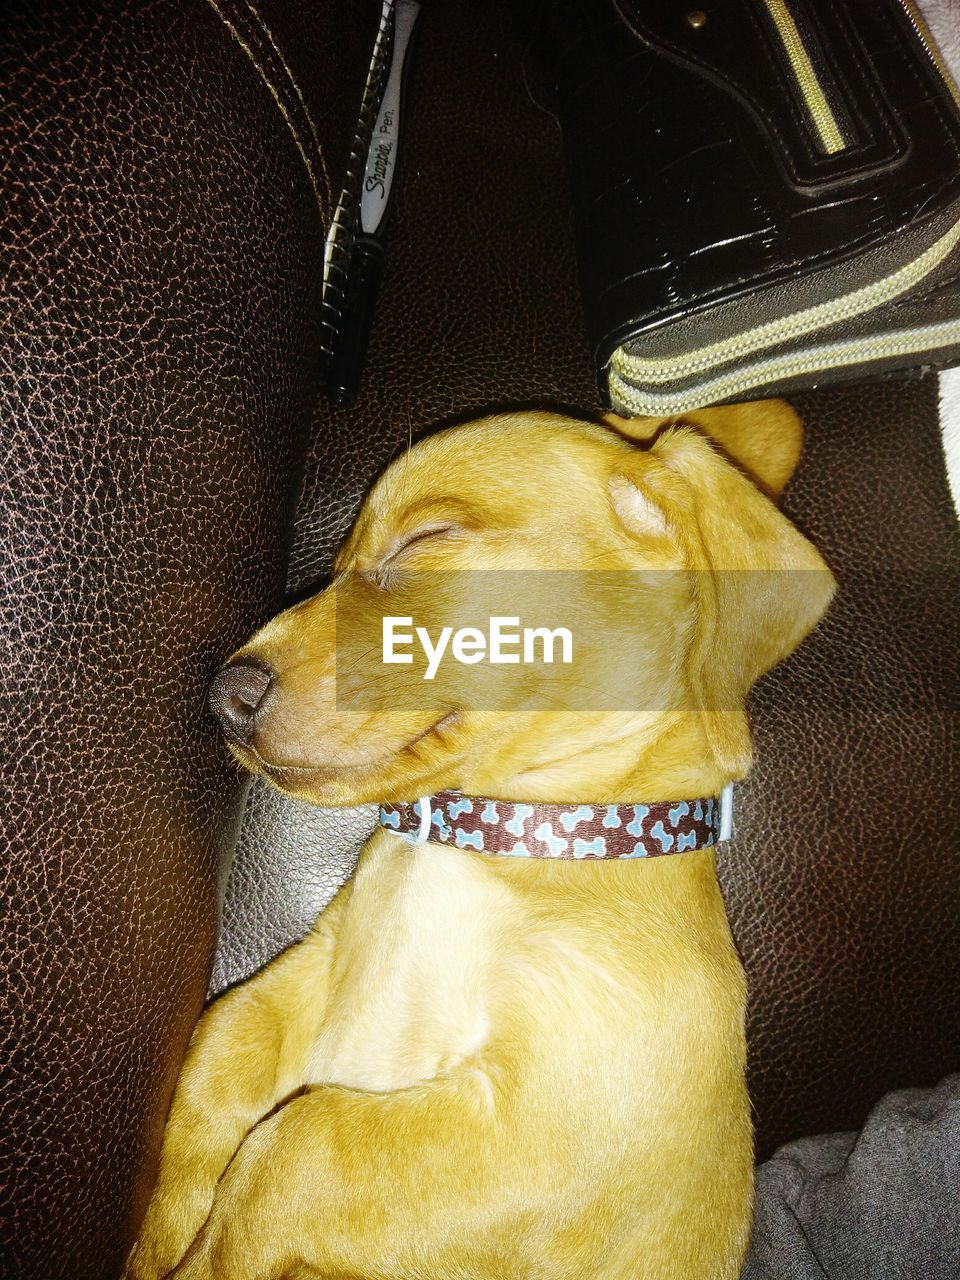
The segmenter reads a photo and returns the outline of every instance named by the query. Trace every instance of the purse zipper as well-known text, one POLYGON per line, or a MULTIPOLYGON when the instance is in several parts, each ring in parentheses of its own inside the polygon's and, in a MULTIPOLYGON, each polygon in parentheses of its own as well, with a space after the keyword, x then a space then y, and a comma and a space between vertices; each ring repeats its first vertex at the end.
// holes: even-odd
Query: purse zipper
POLYGON ((915 287, 947 257, 960 241, 960 220, 918 257, 890 275, 846 294, 677 356, 652 359, 629 354, 621 347, 614 352, 611 363, 618 376, 644 383, 668 383, 803 336, 809 333, 858 316, 885 304, 915 287))
POLYGON ((847 140, 837 120, 787 0, 764 0, 764 5, 775 28, 822 150, 830 156, 846 148, 847 140))
POLYGON ((881 338, 854 339, 811 347, 767 359, 677 392, 646 393, 638 390, 613 373, 608 380, 612 406, 636 416, 662 416, 685 413, 704 406, 738 398, 746 392, 758 390, 792 378, 828 370, 859 365, 875 360, 928 352, 960 344, 960 319, 888 333, 881 338))
POLYGON ((871 311, 910 290, 941 263, 960 242, 960 220, 920 256, 890 276, 844 295, 677 357, 653 360, 633 356, 618 347, 611 360, 607 386, 614 406, 640 416, 655 416, 688 411, 793 377, 960 344, 960 317, 933 325, 820 344, 771 356, 675 391, 657 389, 657 385, 700 374, 707 375, 721 365, 871 311))

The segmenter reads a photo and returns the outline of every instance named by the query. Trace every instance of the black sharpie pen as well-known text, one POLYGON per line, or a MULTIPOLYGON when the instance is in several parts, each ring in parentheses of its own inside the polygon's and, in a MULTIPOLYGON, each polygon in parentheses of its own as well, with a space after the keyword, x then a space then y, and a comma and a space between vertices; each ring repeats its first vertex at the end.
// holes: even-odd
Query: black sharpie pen
POLYGON ((327 392, 335 404, 348 407, 355 398, 359 387, 383 270, 386 227, 397 166, 401 109, 404 90, 407 59, 420 8, 416 0, 397 0, 394 11, 394 26, 390 67, 367 156, 356 232, 351 254, 342 310, 327 376, 327 392))

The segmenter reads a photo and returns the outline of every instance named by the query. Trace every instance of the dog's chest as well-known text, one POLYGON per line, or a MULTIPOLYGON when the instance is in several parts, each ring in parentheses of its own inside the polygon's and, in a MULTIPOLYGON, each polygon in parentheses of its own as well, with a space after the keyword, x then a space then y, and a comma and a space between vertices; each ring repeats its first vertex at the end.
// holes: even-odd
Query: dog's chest
POLYGON ((430 1079, 481 1051, 490 1028, 484 978, 495 957, 496 911, 491 900, 496 891, 474 862, 452 851, 429 846, 417 848, 376 836, 363 854, 348 912, 335 949, 329 1007, 311 1059, 308 1083, 333 1083, 373 1091, 391 1091, 430 1079))

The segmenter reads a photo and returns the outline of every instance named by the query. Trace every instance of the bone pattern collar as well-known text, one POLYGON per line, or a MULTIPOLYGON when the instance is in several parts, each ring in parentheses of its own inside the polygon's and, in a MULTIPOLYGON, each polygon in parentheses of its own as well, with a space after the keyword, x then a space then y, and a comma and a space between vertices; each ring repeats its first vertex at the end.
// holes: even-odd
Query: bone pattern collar
POLYGON ((532 804, 466 796, 450 790, 414 801, 380 806, 379 825, 416 843, 435 842, 475 852, 503 856, 586 860, 646 858, 706 849, 730 837, 732 823, 732 784, 720 796, 649 804, 532 804))

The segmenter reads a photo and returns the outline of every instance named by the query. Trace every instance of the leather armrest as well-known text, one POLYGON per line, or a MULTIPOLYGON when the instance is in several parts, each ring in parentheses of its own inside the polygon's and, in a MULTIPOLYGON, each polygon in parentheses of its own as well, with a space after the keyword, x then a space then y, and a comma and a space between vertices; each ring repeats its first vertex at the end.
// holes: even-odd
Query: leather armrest
POLYGON ((222 887, 239 822, 242 786, 205 711, 206 681, 227 654, 279 605, 285 576, 289 521, 318 374, 318 325, 324 236, 346 158, 380 5, 276 5, 277 11, 219 0, 151 1, 137 5, 52 3, 16 6, 4 24, 7 271, 3 347, 4 679, 14 696, 3 734, 7 760, 0 840, 6 876, 0 1000, 7 1013, 0 1036, 0 1181, 8 1195, 0 1248, 5 1276, 67 1279, 117 1275, 149 1193, 169 1097, 209 979, 222 887))

